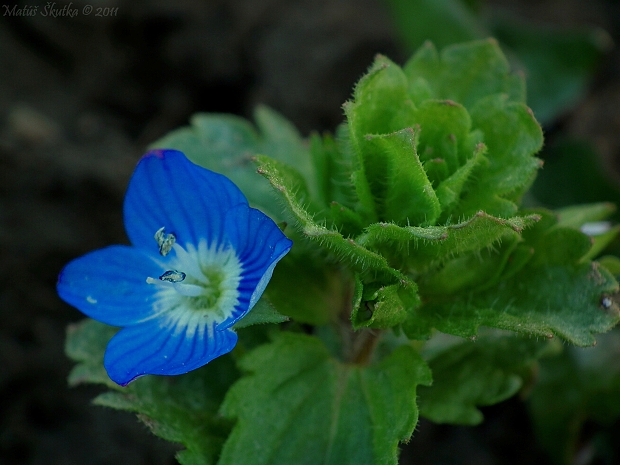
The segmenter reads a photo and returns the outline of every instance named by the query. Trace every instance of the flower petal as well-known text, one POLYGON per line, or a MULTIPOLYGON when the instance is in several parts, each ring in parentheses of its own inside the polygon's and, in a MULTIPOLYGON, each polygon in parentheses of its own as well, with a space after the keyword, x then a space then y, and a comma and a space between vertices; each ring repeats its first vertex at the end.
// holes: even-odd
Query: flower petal
POLYGON ((104 358, 104 365, 110 378, 123 387, 136 378, 147 374, 164 375, 176 375, 186 373, 202 366, 219 356, 231 351, 237 343, 237 335, 232 330, 216 331, 213 323, 199 330, 190 331, 188 327, 163 317, 140 324, 124 328, 111 339, 107 347, 104 358))
POLYGON ((63 300, 92 318, 114 326, 125 326, 152 318, 165 309, 158 308, 157 287, 146 283, 146 277, 158 277, 162 272, 163 266, 143 251, 132 247, 119 245, 96 250, 74 260, 67 265, 60 273, 57 285, 57 292, 63 300))
POLYGON ((239 303, 230 317, 218 325, 217 330, 228 328, 245 315, 257 302, 263 293, 279 260, 285 256, 292 246, 293 242, 285 236, 272 219, 261 212, 246 205, 239 205, 227 212, 225 220, 225 230, 227 239, 235 250, 243 268, 241 281, 238 288, 239 292, 239 303))
POLYGON ((131 241, 136 247, 143 248, 153 253, 159 253, 159 249, 153 235, 164 226, 166 234, 174 234, 177 241, 184 246, 188 243, 198 244, 201 238, 206 238, 208 243, 221 240, 224 215, 226 211, 238 204, 247 204, 247 200, 234 183, 224 176, 194 164, 187 159, 183 153, 175 150, 155 150, 146 154, 140 161, 130 181, 124 204, 124 220, 127 233, 131 241))

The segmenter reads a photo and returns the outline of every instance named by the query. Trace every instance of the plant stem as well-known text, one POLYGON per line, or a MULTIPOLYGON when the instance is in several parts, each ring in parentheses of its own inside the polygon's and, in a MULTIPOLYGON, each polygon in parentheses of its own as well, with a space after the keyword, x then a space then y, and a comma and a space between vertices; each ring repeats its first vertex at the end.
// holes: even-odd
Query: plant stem
POLYGON ((362 330, 355 338, 353 344, 352 363, 360 365, 365 365, 369 364, 375 349, 383 331, 375 330, 362 330))

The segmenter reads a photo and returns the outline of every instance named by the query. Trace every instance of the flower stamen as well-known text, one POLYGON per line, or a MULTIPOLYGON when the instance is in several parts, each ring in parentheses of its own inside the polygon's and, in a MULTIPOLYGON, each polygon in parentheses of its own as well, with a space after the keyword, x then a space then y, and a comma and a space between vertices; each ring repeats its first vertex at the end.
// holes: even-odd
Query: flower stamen
POLYGON ((165 288, 173 289, 179 294, 183 296, 190 297, 196 297, 201 296, 204 292, 204 288, 198 285, 192 284, 181 283, 180 281, 175 281, 168 279, 161 279, 168 273, 177 273, 185 275, 184 273, 180 272, 172 271, 168 271, 162 275, 159 279, 148 277, 146 279, 146 284, 155 284, 165 288))
POLYGON ((186 278, 186 274, 183 272, 178 271, 174 270, 169 270, 165 272, 159 277, 159 280, 164 281, 175 283, 181 282, 182 281, 186 278))
POLYGON ((176 241, 175 235, 171 233, 166 235, 165 231, 165 227, 161 227, 160 229, 155 232, 154 238, 158 244, 160 255, 164 256, 168 255, 176 241))

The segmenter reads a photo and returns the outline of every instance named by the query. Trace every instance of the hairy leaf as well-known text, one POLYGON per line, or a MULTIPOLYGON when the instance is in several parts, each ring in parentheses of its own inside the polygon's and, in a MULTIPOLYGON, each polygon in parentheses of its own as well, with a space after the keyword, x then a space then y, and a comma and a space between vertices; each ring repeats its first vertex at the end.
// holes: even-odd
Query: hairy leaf
MULTIPOLYGON (((601 303, 605 296, 617 292, 618 284, 609 272, 595 263, 558 264, 535 265, 532 260, 511 278, 501 282, 494 288, 479 292, 466 293, 450 298, 431 300, 415 311, 403 326, 410 338, 427 338, 433 327, 446 333, 467 337, 475 336, 480 326, 492 327, 545 337, 559 336, 578 346, 589 346, 595 343, 594 334, 606 332, 620 320, 619 309, 614 305, 606 307, 601 303)), ((565 251, 561 242, 557 247, 565 251)))
POLYGON ((352 325, 355 330, 365 327, 380 329, 387 329, 398 325, 407 319, 407 312, 411 309, 419 305, 419 298, 416 292, 417 288, 404 285, 395 285, 381 286, 377 288, 371 284, 363 290, 361 297, 358 293, 362 284, 358 281, 356 290, 351 318, 352 325))
POLYGON ((404 71, 410 83, 415 83, 422 78, 427 84, 432 93, 432 98, 458 102, 470 110, 478 100, 490 95, 501 94, 508 94, 511 101, 523 102, 525 98, 524 84, 521 76, 509 74, 509 64, 496 41, 492 39, 488 39, 447 46, 439 53, 430 42, 425 43, 404 66, 404 71))
POLYGON ((308 147, 291 124, 275 112, 265 107, 258 107, 255 115, 259 132, 254 128, 251 123, 244 119, 233 115, 201 113, 191 116, 191 125, 174 131, 151 144, 151 148, 172 148, 184 152, 190 160, 197 164, 227 176, 242 190, 252 205, 260 209, 276 220, 281 220, 280 216, 281 211, 271 193, 271 188, 256 175, 252 157, 259 153, 267 154, 285 163, 293 163, 302 171, 300 175, 306 185, 312 188, 316 185, 314 168, 311 163, 308 147))
POLYGON ((387 260, 381 255, 367 249, 352 239, 343 237, 339 232, 316 223, 309 213, 302 206, 294 191, 295 178, 289 174, 292 168, 281 169, 283 165, 265 156, 259 156, 255 158, 259 167, 257 172, 266 177, 281 197, 289 213, 296 221, 298 230, 307 238, 320 244, 333 252, 343 261, 359 272, 379 274, 390 282, 402 282, 415 289, 415 284, 399 271, 389 266, 387 260))
POLYGON ((376 152, 381 152, 385 158, 386 168, 385 179, 381 182, 385 186, 384 199, 376 199, 382 203, 379 216, 383 219, 401 224, 433 224, 441 212, 439 201, 416 152, 417 136, 415 129, 409 128, 387 135, 370 137, 367 144, 376 152))
POLYGON ((258 324, 280 323, 288 321, 288 317, 279 313, 268 301, 264 296, 256 304, 246 316, 233 325, 233 329, 238 329, 258 324))
POLYGON ((499 334, 491 334, 477 338, 474 342, 467 340, 454 344, 432 356, 428 362, 433 374, 433 385, 429 387, 422 387, 418 390, 421 415, 437 423, 446 423, 474 425, 480 423, 484 417, 477 407, 496 404, 512 396, 522 387, 525 377, 532 372, 533 362, 548 351, 548 344, 531 338, 520 338, 513 335, 499 334))
POLYGON ((87 320, 69 328, 66 348, 67 354, 79 363, 72 371, 69 378, 71 384, 92 383, 102 383, 115 390, 97 396, 95 404, 136 412, 141 420, 157 435, 169 441, 182 443, 187 448, 176 455, 182 465, 206 465, 215 464, 223 443, 229 432, 231 424, 217 415, 217 410, 229 385, 239 376, 229 355, 221 357, 202 368, 179 377, 145 376, 131 383, 128 387, 122 388, 109 380, 103 367, 103 354, 108 340, 117 329, 92 320, 87 320))
POLYGON ((391 245, 391 250, 398 250, 393 259, 400 257, 413 268, 420 271, 433 264, 441 263, 450 257, 467 252, 480 250, 491 246, 506 235, 510 237, 534 223, 539 217, 535 215, 516 217, 506 220, 490 216, 483 212, 478 212, 475 216, 468 220, 455 225, 427 227, 402 227, 392 224, 383 223, 370 225, 364 234, 357 239, 358 243, 373 250, 380 250, 384 253, 391 254, 386 247, 391 245))
POLYGON ((603 31, 592 28, 563 29, 547 25, 541 25, 536 22, 527 22, 500 14, 490 17, 487 26, 516 59, 517 64, 524 69, 528 78, 528 100, 538 119, 546 125, 576 104, 584 95, 587 90, 588 82, 592 77, 603 54, 613 46, 611 38, 603 31))
POLYGON ((418 354, 410 346, 401 346, 378 364, 365 367, 345 364, 336 361, 318 339, 300 334, 284 333, 271 344, 258 348, 241 360, 241 369, 250 373, 240 379, 228 393, 221 409, 224 416, 237 419, 237 423, 223 449, 219 465, 246 463, 258 465, 290 463, 301 464, 397 464, 397 444, 410 438, 417 421, 415 394, 418 384, 430 384, 430 372, 418 354))

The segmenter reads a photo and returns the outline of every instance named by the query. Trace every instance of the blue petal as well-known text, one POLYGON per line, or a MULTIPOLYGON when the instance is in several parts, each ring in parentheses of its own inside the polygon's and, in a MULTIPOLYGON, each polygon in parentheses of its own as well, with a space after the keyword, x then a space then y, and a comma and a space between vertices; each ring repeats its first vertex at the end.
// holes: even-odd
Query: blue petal
POLYGON ((210 337, 206 332, 194 331, 193 335, 188 335, 187 328, 168 323, 164 317, 124 328, 115 335, 108 344, 104 358, 104 365, 110 378, 123 387, 136 378, 147 374, 164 375, 176 375, 186 373, 202 366, 219 356, 231 351, 237 343, 237 335, 232 330, 216 331, 213 324, 210 328, 210 337))
POLYGON ((57 285, 57 292, 62 299, 92 318, 114 326, 124 326, 142 321, 155 316, 154 305, 157 301, 155 294, 157 287, 146 283, 146 277, 158 277, 162 272, 162 266, 155 261, 143 251, 130 246, 113 246, 94 251, 70 262, 60 273, 57 285))
POLYGON ((247 200, 239 189, 226 177, 196 165, 189 161, 182 152, 172 150, 154 150, 145 155, 140 161, 130 181, 124 204, 124 220, 127 233, 132 243, 137 247, 144 248, 152 253, 158 253, 158 247, 153 235, 164 226, 166 234, 173 233, 182 247, 187 243, 198 244, 200 238, 206 238, 208 243, 221 243, 224 214, 231 208, 239 204, 247 204, 247 200))
POLYGON ((236 307, 231 317, 219 324, 218 329, 228 328, 245 315, 256 303, 263 293, 279 260, 289 251, 293 244, 270 218, 258 210, 251 208, 246 205, 239 205, 228 212, 225 218, 225 224, 226 236, 235 250, 243 268, 242 278, 238 288, 239 292, 239 303, 236 307))

